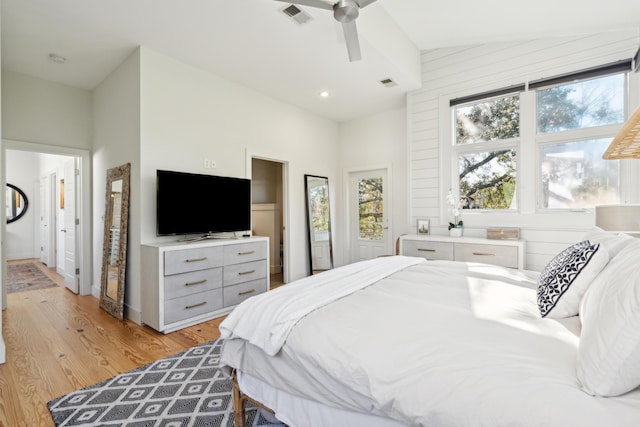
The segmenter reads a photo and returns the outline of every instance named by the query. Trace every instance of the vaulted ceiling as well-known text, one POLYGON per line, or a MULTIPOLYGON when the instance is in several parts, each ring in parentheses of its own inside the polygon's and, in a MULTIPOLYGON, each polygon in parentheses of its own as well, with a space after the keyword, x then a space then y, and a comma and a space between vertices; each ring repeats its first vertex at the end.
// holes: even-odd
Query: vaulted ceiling
POLYGON ((342 29, 329 10, 299 6, 312 19, 301 25, 281 12, 289 4, 271 0, 1 0, 2 68, 71 86, 92 90, 138 46, 144 46, 248 87, 334 120, 343 121, 402 106, 407 92, 421 87, 421 70, 420 51, 445 47, 623 30, 638 31, 640 45, 640 0, 539 0, 528 4, 511 0, 491 0, 487 1, 379 0, 361 10, 357 22, 362 54, 362 61, 349 62, 342 29), (48 59, 51 53, 64 57, 67 61, 61 64, 48 59), (392 84, 381 84, 384 79, 392 79, 392 84), (323 91, 328 91, 328 98, 318 96, 323 91))

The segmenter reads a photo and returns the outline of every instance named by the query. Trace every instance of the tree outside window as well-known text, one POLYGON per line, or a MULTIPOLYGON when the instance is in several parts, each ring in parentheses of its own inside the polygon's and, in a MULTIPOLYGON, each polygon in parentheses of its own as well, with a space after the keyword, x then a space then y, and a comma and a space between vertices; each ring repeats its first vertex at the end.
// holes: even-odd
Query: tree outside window
POLYGON ((462 105, 455 108, 456 145, 453 149, 457 152, 458 164, 459 194, 463 204, 463 209, 517 209, 516 186, 517 149, 520 125, 519 94, 484 100, 472 104, 462 105))

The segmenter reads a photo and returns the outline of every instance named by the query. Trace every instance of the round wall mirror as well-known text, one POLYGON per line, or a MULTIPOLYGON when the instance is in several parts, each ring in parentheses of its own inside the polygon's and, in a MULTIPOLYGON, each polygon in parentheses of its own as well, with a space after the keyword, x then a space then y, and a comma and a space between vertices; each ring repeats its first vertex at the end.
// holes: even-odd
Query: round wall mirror
POLYGON ((6 196, 6 211, 7 223, 11 223, 16 221, 22 217, 26 213, 28 206, 28 200, 25 193, 17 187, 11 184, 7 183, 6 196))

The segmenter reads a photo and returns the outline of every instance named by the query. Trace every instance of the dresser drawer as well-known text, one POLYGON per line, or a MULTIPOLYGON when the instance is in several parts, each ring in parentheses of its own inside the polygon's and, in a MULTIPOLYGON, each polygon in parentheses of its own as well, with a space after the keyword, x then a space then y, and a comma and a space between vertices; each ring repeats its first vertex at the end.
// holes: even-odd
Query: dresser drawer
POLYGON ((164 275, 169 275, 191 271, 199 270, 222 266, 223 262, 223 248, 218 246, 207 247, 184 249, 164 252, 164 275))
POLYGON ((267 258, 268 245, 263 242, 250 242, 252 243, 234 244, 224 246, 224 264, 227 265, 235 264, 264 259, 267 258))
POLYGON ((218 288, 213 290, 192 294, 169 300, 165 300, 164 313, 164 323, 168 324, 217 310, 222 308, 223 304, 222 289, 218 288))
POLYGON ((460 243, 455 243, 455 260, 466 262, 478 262, 513 268, 518 268, 518 247, 486 244, 460 243))
POLYGON ((165 300, 176 298, 186 295, 222 287, 222 267, 212 269, 200 270, 190 272, 166 276, 164 282, 164 296, 165 300))
POLYGON ((403 251, 402 255, 408 256, 421 257, 431 260, 454 260, 454 252, 453 243, 421 240, 405 240, 403 243, 403 251))
POLYGON ((225 287, 223 290, 223 299, 224 307, 228 307, 236 305, 248 298, 257 295, 266 291, 267 283, 266 277, 264 278, 225 287))
POLYGON ((223 272, 223 286, 227 286, 248 281, 250 281, 262 278, 266 278, 267 267, 266 260, 261 260, 245 263, 225 266, 223 272))

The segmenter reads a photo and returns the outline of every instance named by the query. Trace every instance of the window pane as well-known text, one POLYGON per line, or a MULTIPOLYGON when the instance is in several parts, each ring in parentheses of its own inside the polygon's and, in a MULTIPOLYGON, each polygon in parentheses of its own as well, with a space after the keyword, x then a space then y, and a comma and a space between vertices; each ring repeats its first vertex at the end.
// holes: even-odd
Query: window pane
POLYGON ((374 240, 383 240, 383 182, 381 177, 375 178, 359 179, 358 184, 359 216, 359 237, 363 239, 374 240))
POLYGON ((464 144, 513 138, 519 136, 519 94, 505 97, 482 101, 475 104, 455 107, 454 111, 456 124, 456 144, 464 144))
POLYGON ((618 203, 619 186, 618 171, 619 161, 604 160, 600 157, 609 144, 610 139, 600 139, 542 146, 542 193, 543 208, 586 208, 601 204, 613 204, 618 203))
POLYGON ((537 91, 537 129, 539 133, 546 133, 620 123, 624 122, 624 99, 625 77, 624 73, 554 87, 537 91))
POLYGON ((517 209, 517 201, 515 196, 516 184, 516 150, 501 150, 499 151, 459 155, 459 181, 460 195, 463 202, 463 209, 517 209))

